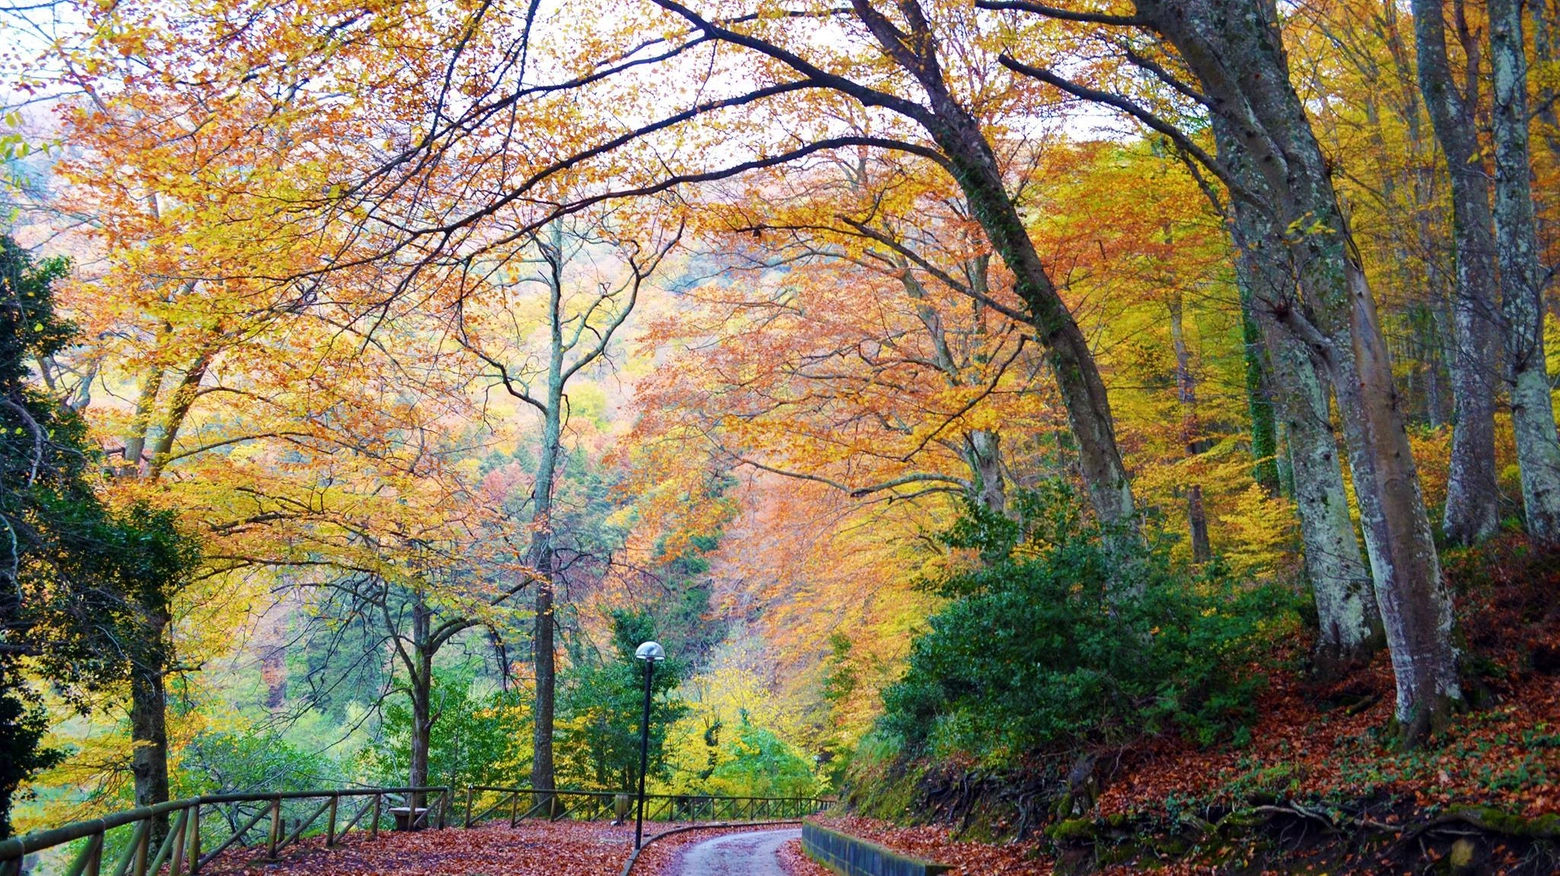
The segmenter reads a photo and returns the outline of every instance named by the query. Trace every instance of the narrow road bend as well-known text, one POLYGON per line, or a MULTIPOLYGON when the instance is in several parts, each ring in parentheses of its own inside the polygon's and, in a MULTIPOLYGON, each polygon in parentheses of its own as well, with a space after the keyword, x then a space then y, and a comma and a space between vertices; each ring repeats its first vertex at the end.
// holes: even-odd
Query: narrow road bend
POLYGON ((686 848, 678 857, 672 871, 679 876, 786 876, 778 857, 779 848, 787 841, 801 837, 800 828, 781 829, 736 833, 716 837, 686 848))

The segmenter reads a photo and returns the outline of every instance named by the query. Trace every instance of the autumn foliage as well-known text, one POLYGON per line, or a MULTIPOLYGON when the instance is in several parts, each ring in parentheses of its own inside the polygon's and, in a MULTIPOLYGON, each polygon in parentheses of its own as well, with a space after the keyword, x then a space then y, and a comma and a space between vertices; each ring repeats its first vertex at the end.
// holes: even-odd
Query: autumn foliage
MULTIPOLYGON (((0 553, 0 666, 21 742, 17 824, 38 828, 184 792, 382 783, 629 787, 686 795, 838 793, 861 811, 898 820, 933 818, 1018 844, 967 848, 933 828, 838 822, 996 874, 1143 839, 1273 827, 1409 833, 1440 856, 1447 823, 1534 840, 1554 807, 1554 544, 1560 541, 1560 453, 1553 408, 1560 242, 1560 6, 1553 0, 1056 0, 467 2, 63 0, 0 10, 6 47, 5 231, 45 260, 58 312, 39 315, 21 273, 4 279, 7 479, 0 553), (37 489, 66 482, 119 533, 67 521, 80 568, 50 557, 37 489), (640 640, 652 637, 672 655, 651 687, 651 762, 639 775, 640 640), (105 652, 118 669, 85 686, 72 674, 105 652), (180 562, 118 569, 166 540, 180 562)), ((295 866, 390 872, 543 866, 541 826, 525 825, 506 860, 498 830, 402 837, 295 866)), ((556 836, 572 869, 606 866, 612 831, 566 824, 556 836)))

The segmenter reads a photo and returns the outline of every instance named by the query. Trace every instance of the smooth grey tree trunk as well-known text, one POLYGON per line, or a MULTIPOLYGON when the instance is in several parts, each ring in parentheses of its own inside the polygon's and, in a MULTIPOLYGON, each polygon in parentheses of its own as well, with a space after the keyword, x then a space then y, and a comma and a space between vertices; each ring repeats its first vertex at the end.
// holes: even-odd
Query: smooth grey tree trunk
MULTIPOLYGON (((1319 634, 1313 660, 1317 675, 1334 679, 1366 663, 1382 644, 1382 625, 1370 574, 1357 537, 1344 480, 1338 438, 1331 417, 1329 388, 1309 347, 1281 326, 1275 315, 1275 303, 1293 306, 1298 297, 1285 260, 1271 258, 1263 243, 1273 235, 1259 212, 1247 203, 1234 202, 1232 231, 1240 256, 1235 267, 1250 317, 1262 330, 1273 380, 1275 406, 1286 437, 1292 490, 1304 548, 1305 567, 1318 616, 1319 634)), ((1227 124, 1217 118, 1214 125, 1222 149, 1229 149, 1227 124)))
POLYGON ((1496 244, 1501 275, 1502 309, 1506 324, 1506 350, 1514 430, 1528 534, 1536 541, 1551 544, 1560 542, 1560 452, 1545 359, 1543 290, 1530 177, 1527 75, 1521 3, 1516 0, 1490 0, 1488 5, 1494 95, 1492 121, 1495 149, 1495 216, 1496 244))
MULTIPOLYGON (((1197 415, 1196 379, 1192 369, 1190 352, 1185 339, 1183 299, 1179 291, 1173 291, 1168 304, 1172 345, 1175 353, 1178 395, 1178 400, 1182 408, 1182 439, 1188 460, 1200 454, 1201 428, 1197 415)), ((1188 530, 1193 562, 1206 563, 1212 557, 1212 551, 1207 518, 1200 484, 1194 483, 1186 487, 1188 530)))
POLYGON ((1397 717, 1407 740, 1418 743, 1462 701, 1452 636, 1453 618, 1375 304, 1332 185, 1327 165, 1302 104, 1291 83, 1275 2, 1264 0, 1136 0, 1136 11, 1177 50, 1200 84, 1212 114, 1230 124, 1218 158, 1227 167, 1237 162, 1247 170, 1229 177, 1241 187, 1236 196, 1268 214, 1274 233, 1259 241, 1264 256, 1294 272, 1301 298, 1294 302, 1273 302, 1272 318, 1324 364, 1338 400, 1377 596, 1397 681, 1397 717))
POLYGON ((985 508, 998 514, 1007 514, 1006 480, 1001 457, 999 433, 987 430, 974 430, 965 435, 963 457, 971 472, 976 490, 971 498, 985 508))
POLYGON ((541 246, 547 267, 549 351, 546 378, 542 441, 533 486, 532 540, 527 561, 536 577, 532 651, 535 676, 533 735, 532 788, 555 789, 554 742, 556 698, 555 593, 556 588, 552 518, 561 440, 563 399, 566 380, 563 299, 564 246, 561 223, 554 223, 549 229, 549 240, 541 246))
MULTIPOLYGON (((555 789, 554 743, 556 688, 556 603, 559 587, 553 514, 562 456, 562 430, 566 421, 566 389, 571 377, 607 355, 612 340, 634 309, 642 282, 676 243, 681 234, 655 249, 647 263, 638 247, 622 247, 629 278, 621 285, 601 284, 583 307, 573 308, 565 301, 564 274, 566 261, 564 220, 555 221, 533 239, 544 269, 538 280, 547 289, 547 351, 535 358, 545 359, 545 368, 521 379, 488 353, 469 346, 490 365, 498 369, 508 392, 542 414, 541 444, 533 485, 530 544, 526 555, 529 568, 523 580, 510 590, 511 595, 534 584, 532 652, 536 683, 533 728, 532 787, 547 790, 555 789), (539 389, 534 395, 530 388, 533 375, 539 389)), ((521 336, 514 341, 523 346, 529 339, 521 336)), ((552 805, 550 797, 537 802, 552 805)))
POLYGON ((1456 281, 1453 303, 1453 327, 1448 364, 1455 418, 1442 531, 1453 544, 1473 544, 1497 533, 1499 525, 1499 495, 1496 475, 1494 413, 1498 367, 1494 342, 1497 334, 1496 277, 1489 180, 1481 154, 1475 111, 1478 101, 1478 56, 1469 57, 1468 94, 1458 90, 1448 55, 1443 0, 1414 0, 1413 5, 1420 89, 1447 164, 1452 194, 1456 281))

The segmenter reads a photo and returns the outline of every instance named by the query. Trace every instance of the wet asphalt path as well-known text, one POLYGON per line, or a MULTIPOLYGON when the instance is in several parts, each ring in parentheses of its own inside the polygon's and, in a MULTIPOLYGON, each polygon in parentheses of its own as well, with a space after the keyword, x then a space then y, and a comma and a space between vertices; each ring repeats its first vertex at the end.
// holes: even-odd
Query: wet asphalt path
POLYGON ((716 837, 689 847, 680 854, 673 871, 681 876, 785 876, 777 854, 784 842, 801 837, 800 828, 781 829, 736 833, 716 837))

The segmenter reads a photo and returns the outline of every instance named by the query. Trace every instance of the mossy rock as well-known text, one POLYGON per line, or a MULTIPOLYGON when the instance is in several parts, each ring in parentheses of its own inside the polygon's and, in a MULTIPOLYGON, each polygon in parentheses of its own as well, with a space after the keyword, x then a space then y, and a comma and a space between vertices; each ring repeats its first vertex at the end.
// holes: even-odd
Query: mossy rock
POLYGON ((1092 819, 1084 818, 1062 820, 1052 825, 1045 830, 1046 835, 1059 844, 1093 842, 1097 835, 1097 828, 1095 823, 1092 819))
POLYGON ((1218 821, 1216 829, 1219 834, 1226 837, 1242 835, 1265 823, 1266 818, 1260 814, 1249 810, 1233 810, 1218 821))
POLYGON ((876 782, 856 786, 849 801, 853 808, 862 814, 892 821, 901 821, 914 810, 927 769, 925 765, 916 765, 897 775, 889 775, 876 782))
POLYGON ((1100 850, 1097 855, 1098 863, 1102 868, 1132 862, 1152 851, 1141 840, 1128 840, 1100 850))
POLYGON ((1192 849, 1192 844, 1182 838, 1174 836, 1164 836, 1150 839, 1154 849, 1161 857, 1179 858, 1187 854, 1192 849))
POLYGON ((1462 818, 1486 830, 1511 836, 1538 839, 1560 839, 1560 814, 1551 813, 1531 818, 1513 814, 1496 807, 1479 807, 1474 809, 1464 810, 1460 814, 1462 818))

